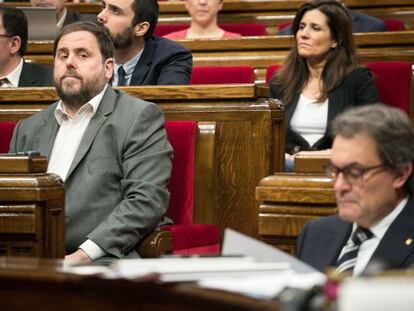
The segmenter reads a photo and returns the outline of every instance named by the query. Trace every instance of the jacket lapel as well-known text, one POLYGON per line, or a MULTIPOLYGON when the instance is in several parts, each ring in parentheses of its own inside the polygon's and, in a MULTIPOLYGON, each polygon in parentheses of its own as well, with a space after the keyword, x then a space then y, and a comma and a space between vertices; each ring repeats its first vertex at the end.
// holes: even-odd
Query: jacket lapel
POLYGON ((102 99, 97 111, 91 120, 87 128, 78 148, 68 172, 66 180, 68 180, 73 172, 82 160, 90 148, 96 136, 99 129, 108 116, 114 109, 115 104, 117 97, 116 93, 109 85, 102 99))
POLYGON ((382 260, 385 264, 389 264, 391 268, 400 268, 405 266, 404 262, 408 256, 414 252, 414 225, 413 221, 414 217, 414 202, 410 199, 403 210, 389 227, 370 260, 382 260))
POLYGON ((155 44, 153 39, 151 38, 146 41, 144 49, 140 58, 135 68, 131 78, 130 85, 140 85, 144 84, 144 80, 150 68, 150 66, 153 60, 153 55, 155 52, 156 48, 156 44, 155 44))
POLYGON ((54 112, 57 104, 56 102, 51 110, 50 108, 50 113, 44 117, 44 126, 39 129, 34 139, 34 146, 37 146, 35 151, 39 151, 43 155, 47 156, 48 160, 50 157, 53 146, 59 127, 59 125, 54 115, 54 112))
POLYGON ((346 243, 350 235, 352 228, 352 223, 341 221, 338 216, 339 222, 335 223, 331 230, 331 234, 327 235, 322 239, 322 243, 319 245, 324 245, 324 249, 322 251, 324 255, 323 255, 325 262, 324 267, 335 266, 338 257, 343 247, 346 243))

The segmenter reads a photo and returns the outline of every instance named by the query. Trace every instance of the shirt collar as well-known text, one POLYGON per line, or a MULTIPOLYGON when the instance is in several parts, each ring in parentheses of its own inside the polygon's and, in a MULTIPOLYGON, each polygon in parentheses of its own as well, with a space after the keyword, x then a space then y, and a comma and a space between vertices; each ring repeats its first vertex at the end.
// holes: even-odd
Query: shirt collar
MULTIPOLYGON (((102 91, 81 107, 76 114, 75 118, 80 115, 86 112, 90 112, 91 114, 90 118, 92 118, 98 109, 98 108, 108 86, 108 84, 106 84, 102 91)), ((57 121, 59 125, 61 125, 63 121, 71 118, 68 113, 66 107, 62 101, 61 99, 56 107, 54 113, 57 121)))
POLYGON ((62 28, 67 15, 67 10, 68 9, 64 8, 64 12, 61 18, 57 23, 56 28, 57 26, 57 30, 60 30, 62 28))
MULTIPOLYGON (((370 230, 376 238, 382 239, 389 227, 402 211, 408 201, 408 196, 406 196, 390 213, 376 224, 370 228, 369 227, 370 230)), ((353 227, 353 231, 356 230, 357 225, 354 222, 353 227)))
POLYGON ((9 82, 7 86, 14 87, 18 87, 18 85, 24 62, 22 58, 21 57, 20 62, 15 69, 6 76, 3 78, 7 78, 9 82))
POLYGON ((134 69, 138 62, 142 54, 144 49, 141 50, 141 51, 137 53, 134 57, 123 64, 117 63, 115 63, 115 72, 118 72, 119 67, 122 66, 123 66, 125 72, 125 76, 129 76, 133 74, 134 69))

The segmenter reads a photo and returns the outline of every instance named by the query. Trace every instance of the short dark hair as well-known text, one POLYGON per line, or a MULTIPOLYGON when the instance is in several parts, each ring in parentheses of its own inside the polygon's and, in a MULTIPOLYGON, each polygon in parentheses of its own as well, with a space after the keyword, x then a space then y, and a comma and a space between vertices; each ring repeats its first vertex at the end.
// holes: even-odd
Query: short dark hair
MULTIPOLYGON (((414 129, 409 118, 404 112, 399 109, 381 104, 376 104, 372 105, 367 105, 352 109, 350 109, 343 113, 337 116, 333 122, 332 127, 334 136, 338 135, 348 139, 360 134, 369 136, 374 140, 377 146, 377 152, 383 164, 390 168, 395 169, 410 163, 414 164, 414 129)), ((412 172, 409 178, 404 186, 406 191, 412 196, 414 193, 414 177, 412 172)))
POLYGON ((21 40, 21 44, 18 53, 21 57, 25 55, 27 49, 28 33, 28 24, 27 19, 24 13, 20 9, 13 7, 9 7, 4 5, 0 5, 0 15, 2 16, 3 26, 5 30, 5 34, 11 36, 19 36, 21 40))
POLYGON ((299 29, 303 17, 308 11, 317 10, 326 16, 328 26, 330 30, 332 39, 337 42, 337 46, 329 51, 326 57, 326 63, 322 72, 322 82, 323 82, 321 95, 318 101, 324 101, 327 97, 329 92, 338 86, 343 80, 345 76, 357 68, 358 64, 358 60, 352 32, 352 20, 344 6, 335 0, 312 0, 302 5, 296 13, 292 26, 292 33, 294 37, 292 49, 290 51, 282 69, 276 73, 271 82, 278 87, 281 99, 285 104, 289 103, 297 92, 301 90, 308 81, 309 77, 309 70, 305 59, 299 55, 297 46, 296 35, 299 29))
POLYGON ((97 40, 103 59, 104 60, 109 58, 113 58, 114 54, 114 46, 108 31, 102 26, 94 22, 88 21, 79 21, 81 22, 76 22, 68 25, 63 28, 58 34, 55 40, 54 44, 53 55, 56 56, 56 52, 58 44, 60 40, 63 36, 74 32, 81 31, 85 31, 89 32, 93 34, 97 40))
POLYGON ((134 0, 131 5, 134 13, 134 17, 132 22, 132 26, 136 26, 138 24, 142 22, 147 22, 150 24, 148 30, 144 36, 145 41, 152 36, 155 30, 158 21, 159 13, 159 6, 157 0, 134 0))

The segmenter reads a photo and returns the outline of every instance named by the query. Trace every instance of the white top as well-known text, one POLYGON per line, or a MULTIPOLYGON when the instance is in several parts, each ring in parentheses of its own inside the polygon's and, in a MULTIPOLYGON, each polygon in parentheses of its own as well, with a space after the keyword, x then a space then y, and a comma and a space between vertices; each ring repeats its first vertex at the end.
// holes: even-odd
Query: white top
POLYGON ((18 87, 18 85, 23 66, 23 59, 21 58, 20 62, 16 68, 6 76, 5 77, 1 77, 1 79, 6 78, 8 79, 8 82, 1 85, 1 87, 18 87))
MULTIPOLYGON (((408 197, 406 197, 385 217, 381 221, 375 225, 373 227, 369 228, 373 234, 372 238, 365 241, 361 244, 358 251, 357 260, 356 264, 353 271, 353 275, 356 276, 360 275, 366 267, 373 254, 389 227, 399 215, 408 201, 408 197)), ((352 231, 350 237, 347 242, 351 239, 353 231, 354 232, 358 225, 354 223, 352 231)), ((342 255, 342 251, 338 258, 342 255)))
MULTIPOLYGON (((62 101, 59 102, 55 110, 55 117, 60 126, 60 127, 55 140, 48 164, 47 172, 58 174, 64 182, 68 172, 82 139, 90 121, 96 112, 103 97, 108 85, 106 85, 102 91, 81 107, 74 117, 72 117, 68 114, 65 106, 62 101)), ((93 260, 101 257, 105 255, 105 251, 92 241, 87 239, 80 247, 93 260)))
POLYGON ((328 117, 328 99, 321 103, 316 102, 315 99, 308 98, 301 93, 300 97, 295 110, 291 119, 290 125, 292 129, 303 137, 309 144, 311 146, 321 138, 324 134, 326 130, 327 123, 328 117))

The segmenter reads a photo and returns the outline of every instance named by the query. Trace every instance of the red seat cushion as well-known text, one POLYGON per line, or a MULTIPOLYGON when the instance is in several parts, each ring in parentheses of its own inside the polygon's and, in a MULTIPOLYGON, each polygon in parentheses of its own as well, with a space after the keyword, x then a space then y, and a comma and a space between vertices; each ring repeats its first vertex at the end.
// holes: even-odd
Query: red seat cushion
POLYGON ((405 25, 403 21, 398 19, 385 19, 383 20, 388 31, 404 31, 405 29, 405 25))
POLYGON ((373 75, 380 99, 384 103, 394 107, 398 107, 408 113, 409 111, 410 83, 412 72, 412 64, 407 62, 397 61, 384 61, 380 62, 372 62, 364 64, 371 70, 373 75))
POLYGON ((254 83, 255 78, 254 73, 254 66, 207 66, 203 67, 201 66, 199 67, 194 67, 192 73, 190 84, 218 84, 241 83, 254 83))
POLYGON ((283 66, 279 64, 274 64, 276 65, 271 65, 267 67, 266 72, 265 82, 268 84, 270 81, 275 72, 281 68, 283 66))
POLYGON ((0 153, 7 153, 9 150, 10 143, 12 136, 16 123, 14 122, 3 121, 1 122, 0 123, 0 153))
POLYGON ((190 249, 202 249, 207 250, 209 245, 211 247, 209 253, 214 253, 219 251, 220 232, 218 227, 214 225, 191 224, 187 224, 183 225, 178 224, 176 225, 169 225, 161 227, 162 230, 166 230, 171 232, 173 237, 172 242, 173 252, 177 253, 181 250, 190 249), (218 248, 215 252, 211 250, 218 248))

